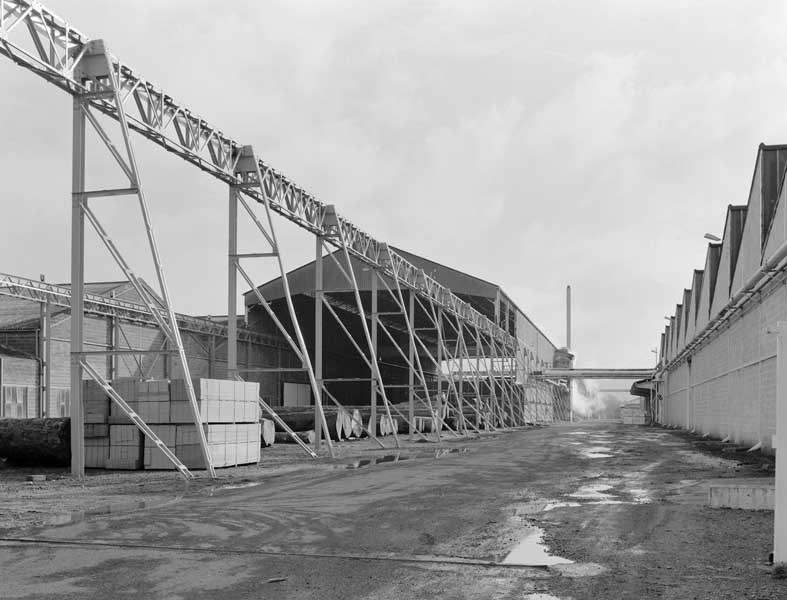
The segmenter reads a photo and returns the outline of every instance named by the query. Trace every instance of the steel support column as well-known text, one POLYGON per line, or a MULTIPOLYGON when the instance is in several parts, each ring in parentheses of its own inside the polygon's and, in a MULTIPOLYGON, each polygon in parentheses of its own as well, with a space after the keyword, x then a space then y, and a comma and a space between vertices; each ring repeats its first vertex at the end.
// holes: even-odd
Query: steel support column
MULTIPOLYGON (((323 386, 323 322, 324 276, 322 251, 324 241, 322 235, 315 235, 315 307, 314 322, 315 333, 314 344, 314 362, 315 376, 321 394, 323 386)), ((314 451, 319 453, 322 443, 322 434, 323 428, 328 428, 324 425, 322 412, 319 408, 323 403, 315 398, 314 407, 314 417, 315 421, 314 430, 315 434, 314 443, 314 451)))
POLYGON ((227 378, 233 378, 238 374, 237 353, 237 260, 238 247, 237 243, 238 225, 238 193, 235 186, 229 185, 228 225, 228 313, 227 332, 228 336, 227 347, 227 378))
POLYGON ((787 322, 779 321, 777 328, 777 390, 776 413, 776 459, 774 513, 774 552, 773 561, 775 565, 787 565, 787 322))
POLYGON ((71 253, 71 337, 70 402, 71 474, 79 478, 84 478, 84 422, 82 388, 83 371, 81 361, 83 349, 84 297, 84 213, 82 209, 82 194, 85 189, 85 116, 82 99, 75 96, 73 104, 72 177, 71 253))
POLYGON ((75 94, 74 119, 72 202, 72 278, 71 301, 72 322, 71 357, 71 418, 72 472, 77 477, 84 477, 84 420, 82 390, 82 376, 84 372, 105 389, 108 395, 164 454, 184 476, 191 477, 190 473, 114 389, 109 381, 88 362, 88 355, 101 354, 105 356, 118 353, 114 350, 84 352, 84 222, 88 220, 109 253, 139 295, 142 302, 168 339, 172 341, 180 357, 193 414, 206 467, 213 477, 214 472, 206 439, 200 424, 199 415, 184 349, 168 290, 130 137, 129 129, 110 59, 101 40, 93 40, 87 44, 82 55, 85 61, 74 66, 77 77, 89 81, 85 94, 75 94), (87 202, 92 198, 106 198, 121 195, 136 195, 164 306, 158 304, 131 268, 87 202), (127 187, 85 191, 85 131, 87 121, 91 124, 100 140, 128 179, 127 187), (90 100, 97 97, 103 98, 114 106, 122 140, 119 150, 90 108, 90 100))
MULTIPOLYGON (((371 309, 370 314, 371 326, 370 359, 376 361, 378 345, 378 292, 377 277, 375 273, 371 273, 371 286, 370 290, 371 300, 371 309)), ((378 382, 375 373, 375 368, 371 368, 370 397, 370 419, 372 423, 376 425, 378 421, 377 416, 377 389, 378 382)), ((348 259, 348 268, 353 268, 349 264, 349 256, 348 259)))
MULTIPOLYGON (((289 344, 293 351, 301 361, 303 371, 307 373, 316 409, 320 413, 326 441, 331 457, 335 457, 333 447, 324 417, 321 388, 317 381, 312 363, 295 310, 271 212, 269 190, 269 175, 267 170, 263 176, 259 161, 252 146, 243 146, 238 153, 233 173, 243 182, 236 185, 236 189, 245 195, 250 195, 257 191, 261 193, 265 217, 265 225, 258 217, 246 200, 238 194, 237 197, 245 211, 270 247, 269 252, 259 252, 235 255, 235 267, 252 289, 257 299, 289 344), (285 302, 295 336, 294 341, 249 275, 239 262, 243 258, 275 258, 280 275, 285 302)), ((269 405, 260 399, 261 405, 275 420, 279 417, 269 405)), ((312 451, 305 447, 312 456, 312 451)))
MULTIPOLYGON (((434 319, 434 323, 437 334, 436 363, 437 377, 437 394, 436 394, 438 409, 438 413, 437 417, 440 428, 442 428, 444 410, 444 406, 448 401, 448 394, 444 397, 442 392, 443 374, 443 335, 442 324, 437 314, 434 319)), ((430 302, 430 306, 434 312, 434 309, 430 302)))
POLYGON ((408 339, 408 356, 409 360, 408 371, 408 397, 409 439, 410 443, 414 441, 414 424, 415 412, 414 401, 415 397, 414 384, 415 371, 414 364, 414 357, 416 350, 415 346, 414 333, 415 304, 413 291, 409 290, 407 295, 408 297, 408 306, 409 316, 407 324, 409 334, 408 339))
MULTIPOLYGON (((357 280, 342 226, 336 215, 334 207, 330 205, 326 207, 325 223, 330 223, 331 232, 340 245, 345 262, 346 270, 331 252, 331 255, 339 270, 351 286, 365 339, 369 353, 368 361, 372 376, 376 381, 377 392, 381 395, 387 418, 389 423, 393 424, 390 405, 382 378, 377 357, 376 345, 372 343, 372 338, 367 321, 367 316, 361 298, 357 280)), ((393 433, 395 446, 398 448, 402 447, 395 427, 393 433)), ((376 427, 376 423, 372 423, 372 430, 376 427)), ((371 277, 377 277, 373 272, 371 277)))
MULTIPOLYGON (((423 341, 417 336, 417 329, 415 325, 415 296, 410 289, 409 294, 409 304, 405 303, 404 297, 398 277, 394 277, 394 290, 390 287, 381 273, 376 270, 375 275, 384 286, 392 299, 397 306, 404 320, 408 335, 408 348, 411 348, 406 355, 388 330, 383 325, 383 330, 408 364, 411 374, 409 381, 413 381, 413 374, 418 376, 426 397, 425 401, 416 395, 412 384, 408 384, 410 395, 408 406, 408 432, 413 431, 426 440, 421 431, 415 432, 414 421, 414 402, 416 398, 427 407, 433 418, 435 414, 419 353, 415 345, 416 340, 423 345, 423 341), (417 371, 413 370, 417 367, 417 371)), ((398 267, 393 260, 393 256, 387 244, 381 244, 381 260, 384 265, 393 269, 396 276, 398 267)), ((441 433, 438 427, 436 434, 439 442, 441 439, 441 433)))

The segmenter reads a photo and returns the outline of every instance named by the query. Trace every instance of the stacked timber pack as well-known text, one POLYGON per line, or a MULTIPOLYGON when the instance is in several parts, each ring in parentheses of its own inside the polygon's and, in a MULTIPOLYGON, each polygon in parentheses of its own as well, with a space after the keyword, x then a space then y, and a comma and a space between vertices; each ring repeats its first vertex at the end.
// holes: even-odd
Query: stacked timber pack
POLYGON ((624 424, 641 425, 645 425, 645 413, 639 402, 624 405, 620 409, 621 417, 624 424))
MULTIPOLYGON (((260 420, 258 400, 259 383, 208 379, 195 379, 193 383, 201 421, 207 440, 214 467, 222 467, 260 462, 260 420)), ((86 380, 84 389, 85 417, 85 466, 89 468, 128 469, 174 469, 173 465, 149 438, 145 436, 95 382, 86 380)), ((181 380, 140 381, 133 379, 116 379, 113 386, 134 411, 147 423, 155 434, 189 468, 205 468, 197 430, 194 421, 185 382, 181 380)))

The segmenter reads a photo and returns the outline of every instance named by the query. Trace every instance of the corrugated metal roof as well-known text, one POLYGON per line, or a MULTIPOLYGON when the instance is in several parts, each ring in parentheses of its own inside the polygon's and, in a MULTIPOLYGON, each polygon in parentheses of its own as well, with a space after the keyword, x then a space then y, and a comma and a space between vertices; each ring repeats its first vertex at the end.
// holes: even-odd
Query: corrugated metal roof
MULTIPOLYGON (((407 260, 424 271, 452 291, 458 294, 495 298, 499 288, 494 284, 399 249, 392 248, 407 260)), ((291 293, 295 295, 314 290, 315 260, 290 271, 287 275, 291 293)), ((327 254, 323 259, 323 268, 324 290, 329 291, 349 290, 350 285, 341 273, 331 257, 327 254)), ((372 273, 364 263, 351 257, 352 264, 360 292, 371 290, 372 273)), ((258 287, 266 299, 275 299, 284 296, 280 278, 276 277, 258 287)), ((244 293, 246 306, 257 304, 257 298, 251 290, 244 293)), ((338 250, 333 253, 340 263, 346 269, 344 257, 338 250)))
POLYGON ((0 296, 0 329, 24 329, 36 325, 40 318, 40 304, 32 301, 10 297, 0 296))
MULTIPOLYGON (((116 298, 120 300, 137 304, 142 304, 141 298, 129 281, 117 281, 113 282, 85 282, 85 293, 116 298)), ((140 279, 142 286, 158 304, 159 306, 164 307, 163 301, 158 294, 144 279, 140 279)), ((70 283, 55 284, 61 287, 70 289, 71 285, 70 283)))
POLYGON ((392 248, 407 260, 416 266, 423 269, 426 273, 436 279, 443 285, 455 292, 480 296, 495 298, 499 289, 498 285, 482 279, 398 248, 392 248))
MULTIPOLYGON (((0 329, 27 329, 37 327, 40 319, 40 302, 0 295, 0 329)), ((116 298, 130 303, 142 304, 140 296, 128 281, 119 281, 115 282, 85 282, 85 292, 89 294, 116 298)), ((141 280, 144 287, 163 308, 163 301, 145 281, 141 280)), ((68 312, 68 308, 54 307, 53 311, 54 315, 68 312)), ((63 288, 70 289, 70 283, 55 284, 63 288)))

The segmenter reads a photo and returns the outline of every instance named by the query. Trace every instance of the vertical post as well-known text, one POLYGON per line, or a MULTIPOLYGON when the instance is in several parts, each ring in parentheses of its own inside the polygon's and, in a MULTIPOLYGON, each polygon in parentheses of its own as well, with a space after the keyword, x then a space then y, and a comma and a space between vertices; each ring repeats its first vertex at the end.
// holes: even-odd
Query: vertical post
POLYGON ((566 346, 569 351, 571 348, 571 286, 567 284, 566 291, 566 346))
POLYGON ((79 478, 84 478, 84 424, 82 390, 82 376, 83 370, 81 364, 83 344, 84 300, 84 215, 81 202, 88 202, 83 196, 85 181, 85 117, 82 106, 82 100, 75 96, 73 106, 72 173, 71 267, 71 339, 70 400, 71 474, 79 478))
POLYGON ((442 431, 443 425, 442 416, 445 403, 442 396, 443 372, 443 333, 441 313, 443 309, 437 308, 437 319, 435 324, 435 328, 437 333, 437 349, 436 353, 437 367, 437 391, 436 395, 437 401, 436 403, 438 412, 436 416, 439 429, 442 431))
POLYGON ((52 363, 52 320, 53 314, 52 303, 47 301, 45 313, 45 327, 46 345, 44 355, 44 359, 46 367, 44 377, 45 395, 42 401, 42 417, 50 416, 50 407, 54 399, 52 392, 52 371, 51 367, 52 363))
MULTIPOLYGON (((51 304, 48 299, 41 307, 41 356, 43 357, 41 365, 41 371, 40 398, 37 417, 48 417, 51 393, 51 373, 50 369, 51 363, 51 321, 52 315, 51 304)), ((44 283, 45 277, 42 273, 39 279, 44 283)), ((0 386, 0 396, 2 394, 0 386)))
MULTIPOLYGON (((119 350, 118 342, 120 325, 117 317, 113 316, 109 322, 110 331, 109 332, 109 350, 119 350)), ((109 381, 111 382, 118 377, 119 357, 117 354, 108 356, 109 372, 109 381)), ((112 298, 116 298, 116 291, 112 290, 110 294, 112 298)))
MULTIPOLYGON (((372 273, 371 282, 371 343, 373 350, 369 355, 372 360, 376 359, 378 343, 378 313, 378 286, 376 274, 372 273)), ((370 415, 371 425, 370 430, 376 433, 377 421, 377 378, 373 367, 370 374, 370 415)))
POLYGON ((515 363, 516 357, 516 347, 509 348, 509 352, 507 357, 509 378, 509 388, 512 422, 512 426, 519 426, 517 408, 517 398, 516 375, 515 363))
MULTIPOLYGON (((113 316, 110 318, 109 323, 108 350, 113 351, 118 349, 118 345, 117 341, 118 337, 118 323, 117 318, 113 316)), ((110 382, 114 381, 117 376, 117 354, 111 354, 107 356, 108 370, 108 378, 110 382)), ((114 290, 112 294, 114 297, 114 290)))
MULTIPOLYGON (((468 435, 468 430, 464 415, 464 405, 463 372, 465 367, 464 360, 462 353, 457 351, 456 353, 459 357, 458 382, 457 394, 458 396, 457 400, 458 408, 457 423, 460 424, 458 427, 464 435, 468 435)), ((457 319, 459 326, 456 332, 459 339, 458 340, 457 344, 462 344, 462 324, 461 319, 457 319)), ((456 355, 453 360, 456 364, 456 355)))
POLYGON ((574 423, 573 399, 573 395, 574 379, 569 377, 568 382, 568 391, 569 413, 569 417, 570 415, 569 421, 574 423))
MULTIPOLYGON (((323 263, 322 252, 324 236, 316 235, 315 254, 315 303, 314 326, 315 335, 314 342, 314 371, 318 389, 322 392, 323 380, 323 307, 323 263)), ((319 452, 322 442, 323 425, 319 399, 315 398, 314 407, 314 451, 319 452)))
POLYGON ((414 420, 415 416, 414 403, 414 374, 415 357, 414 355, 416 351, 414 338, 415 334, 415 298, 412 290, 408 290, 409 312, 409 320, 408 324, 412 331, 409 337, 408 356, 409 360, 408 385, 408 409, 409 431, 409 441, 414 442, 414 420))
POLYGON ((229 185, 228 238, 228 308, 227 377, 232 379, 238 374, 237 353, 237 270, 237 249, 238 201, 236 187, 229 185))
POLYGON ((779 322, 777 326, 777 388, 776 411, 776 456, 775 479, 774 519, 774 565, 784 565, 787 561, 787 337, 787 322, 779 322))
MULTIPOLYGON (((484 408, 481 402, 480 397, 482 389, 482 380, 480 374, 480 354, 477 330, 476 331, 474 348, 476 357, 475 356, 476 367, 474 375, 476 383, 477 396, 476 401, 476 406, 477 410, 476 415, 476 427, 480 429, 481 425, 481 412, 484 408)), ((486 427, 488 428, 488 422, 485 420, 486 427)))
POLYGON ((216 336, 211 334, 209 337, 208 356, 208 378, 216 378, 215 368, 216 356, 216 336))
POLYGON ((691 360, 687 360, 687 374, 686 397, 686 430, 691 430, 691 389, 692 369, 692 365, 691 360))

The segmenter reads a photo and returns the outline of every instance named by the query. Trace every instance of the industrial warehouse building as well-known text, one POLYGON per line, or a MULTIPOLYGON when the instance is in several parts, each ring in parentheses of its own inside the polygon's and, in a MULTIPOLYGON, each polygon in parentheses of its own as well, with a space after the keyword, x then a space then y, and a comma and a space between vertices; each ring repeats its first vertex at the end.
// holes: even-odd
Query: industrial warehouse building
MULTIPOLYGON (((0 417, 53 417, 69 415, 70 371, 70 318, 68 285, 53 285, 7 276, 0 283, 0 417)), ((398 249, 400 254, 517 338, 522 366, 508 382, 521 388, 534 410, 534 420, 552 421, 556 394, 550 386, 529 381, 528 372, 552 365, 556 347, 497 285, 398 249)), ((261 396, 272 406, 314 404, 302 365, 251 290, 245 294, 246 316, 238 321, 238 369, 245 379, 259 382, 261 396)), ((343 404, 367 404, 371 396, 371 373, 354 346, 366 347, 353 293, 330 256, 323 257, 325 296, 341 324, 326 312, 323 322, 323 378, 329 391, 343 404)), ((135 349, 153 351, 165 349, 163 335, 141 304, 139 296, 129 282, 86 283, 85 350, 135 349)), ((372 313, 372 297, 376 295, 380 329, 376 332, 378 357, 387 396, 393 402, 406 402, 413 387, 410 369, 389 336, 406 349, 409 335, 391 294, 393 279, 373 290, 375 279, 366 266, 352 260, 365 310, 372 313)), ((177 315, 192 377, 227 378, 227 318, 177 315)), ((142 379, 179 378, 177 361, 164 354, 92 356, 90 362, 108 379, 131 377, 142 379)), ((447 357, 441 351, 430 308, 414 298, 414 322, 424 346, 416 348, 432 392, 447 389, 447 357), (438 359, 439 368, 429 356, 438 359)), ((314 261, 287 274, 298 319, 310 350, 314 347, 314 261)), ((293 332, 279 277, 258 288, 288 332, 293 332)), ((472 352, 481 342, 482 351, 491 354, 490 348, 463 328, 463 341, 472 352)), ((446 345, 456 349, 458 336, 447 326, 446 345)), ((463 365, 468 376, 471 368, 484 370, 480 360, 477 365, 463 365)), ((409 302, 409 291, 403 290, 404 299, 409 302)), ((471 395, 470 385, 462 392, 471 395)))
MULTIPOLYGON (((397 248, 395 252, 439 282, 518 340, 519 366, 512 378, 538 413, 537 420, 553 420, 554 386, 538 384, 528 378, 530 372, 552 365, 557 348, 549 339, 502 290, 500 286, 397 248)), ((348 332, 362 351, 367 349, 354 292, 342 271, 349 273, 344 255, 338 251, 323 257, 323 290, 330 309, 323 312, 323 379, 329 391, 344 404, 366 404, 374 394, 370 369, 348 338, 348 332)), ((408 402, 413 383, 407 359, 409 339, 405 318, 397 303, 397 292, 394 281, 384 275, 381 282, 367 266, 351 257, 352 270, 355 275, 364 311, 376 342, 378 360, 388 399, 396 403, 408 402)), ((411 302, 409 290, 402 289, 405 307, 412 305, 412 322, 422 343, 414 348, 427 377, 430 395, 448 391, 449 362, 468 379, 475 365, 462 364, 457 358, 462 342, 473 356, 481 352, 492 361, 487 341, 476 338, 468 328, 459 326, 448 314, 442 314, 414 294, 411 302), (446 352, 441 348, 434 325, 438 317, 449 323, 444 327, 446 352)), ((287 274, 293 303, 308 347, 313 348, 315 337, 315 260, 287 274)), ((276 330, 275 325, 253 291, 244 294, 248 326, 255 330, 271 333, 276 330)), ((281 279, 277 278, 257 288, 281 321, 290 325, 281 279)), ((471 386, 465 386, 460 393, 472 396, 471 386)), ((486 388, 481 394, 487 396, 492 392, 486 388)))
POLYGON ((677 426, 749 446, 772 450, 776 424, 776 329, 778 321, 787 321, 787 291, 783 249, 787 240, 787 191, 784 186, 787 146, 760 145, 757 155, 747 204, 728 206, 722 242, 709 244, 704 268, 693 272, 690 288, 684 290, 675 312, 661 337, 659 370, 656 379, 658 385, 657 420, 666 425, 677 426))
MULTIPOLYGON (((68 416, 70 388, 70 318, 68 285, 51 285, 4 275, 0 280, 0 387, 2 394, 0 417, 19 418, 68 416)), ((128 282, 86 283, 85 347, 86 351, 135 349, 148 351, 165 349, 163 334, 141 303, 138 294, 128 282)), ((227 321, 177 315, 192 377, 225 378, 227 373, 227 321)), ((167 354, 148 354, 139 356, 123 355, 91 357, 90 362, 105 378, 133 377, 143 379, 179 378, 180 371, 177 361, 167 354)), ((241 326, 238 333, 238 360, 240 368, 294 365, 297 359, 280 336, 258 333, 241 326)), ((276 373, 249 371, 247 379, 259 382, 263 394, 277 404, 281 402, 282 378, 276 373)))

